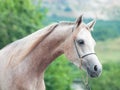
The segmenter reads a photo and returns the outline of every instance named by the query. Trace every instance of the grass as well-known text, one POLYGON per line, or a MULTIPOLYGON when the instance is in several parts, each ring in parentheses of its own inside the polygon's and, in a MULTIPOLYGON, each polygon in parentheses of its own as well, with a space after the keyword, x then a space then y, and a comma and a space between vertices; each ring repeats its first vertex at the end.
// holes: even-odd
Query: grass
POLYGON ((102 63, 104 63, 114 61, 119 61, 120 59, 120 38, 116 38, 118 39, 112 39, 102 42, 97 42, 96 50, 97 54, 97 55, 102 63))

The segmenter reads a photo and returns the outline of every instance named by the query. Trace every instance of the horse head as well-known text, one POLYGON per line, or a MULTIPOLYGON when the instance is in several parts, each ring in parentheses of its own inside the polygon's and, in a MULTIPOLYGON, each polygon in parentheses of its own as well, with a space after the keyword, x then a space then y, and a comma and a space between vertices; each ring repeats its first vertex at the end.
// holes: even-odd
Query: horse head
POLYGON ((64 47, 64 52, 68 59, 77 66, 81 68, 81 69, 86 71, 90 77, 96 77, 100 76, 100 75, 102 71, 102 66, 94 50, 95 45, 96 43, 91 34, 91 30, 93 29, 95 22, 95 20, 91 21, 90 23, 86 24, 82 22, 82 14, 76 21, 73 28, 72 29, 72 35, 70 35, 70 36, 66 41, 64 47))

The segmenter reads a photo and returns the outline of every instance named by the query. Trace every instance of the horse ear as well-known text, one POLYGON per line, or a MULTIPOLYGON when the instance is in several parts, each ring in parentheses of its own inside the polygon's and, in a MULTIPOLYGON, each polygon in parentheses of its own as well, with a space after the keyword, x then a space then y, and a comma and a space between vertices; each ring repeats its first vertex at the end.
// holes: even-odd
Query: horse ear
POLYGON ((79 27, 82 21, 83 14, 81 15, 77 18, 77 19, 75 23, 76 23, 76 27, 79 27))
POLYGON ((93 28, 96 22, 96 20, 95 20, 91 21, 91 22, 87 24, 87 27, 90 29, 88 30, 93 30, 93 28))

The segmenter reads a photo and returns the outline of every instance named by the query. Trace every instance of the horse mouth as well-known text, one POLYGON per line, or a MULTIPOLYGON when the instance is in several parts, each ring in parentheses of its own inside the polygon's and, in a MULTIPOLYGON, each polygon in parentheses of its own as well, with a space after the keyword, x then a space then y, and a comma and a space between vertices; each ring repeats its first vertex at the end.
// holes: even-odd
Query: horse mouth
POLYGON ((93 78, 99 77, 99 73, 91 71, 89 68, 87 68, 87 72, 90 77, 93 78))

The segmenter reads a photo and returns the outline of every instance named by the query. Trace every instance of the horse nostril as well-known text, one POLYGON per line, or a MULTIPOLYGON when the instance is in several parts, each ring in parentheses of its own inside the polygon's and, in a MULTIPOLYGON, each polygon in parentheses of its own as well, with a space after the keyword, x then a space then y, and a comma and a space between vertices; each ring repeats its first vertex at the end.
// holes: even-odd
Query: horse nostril
POLYGON ((98 70, 97 65, 94 66, 94 67, 95 72, 96 71, 98 70))

